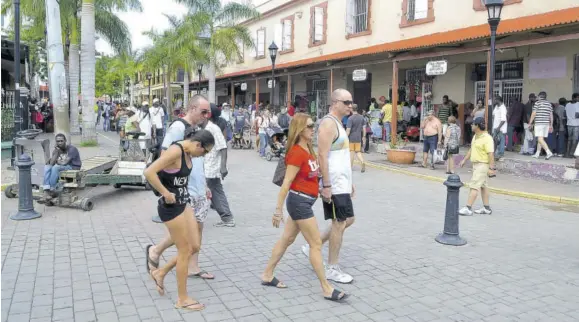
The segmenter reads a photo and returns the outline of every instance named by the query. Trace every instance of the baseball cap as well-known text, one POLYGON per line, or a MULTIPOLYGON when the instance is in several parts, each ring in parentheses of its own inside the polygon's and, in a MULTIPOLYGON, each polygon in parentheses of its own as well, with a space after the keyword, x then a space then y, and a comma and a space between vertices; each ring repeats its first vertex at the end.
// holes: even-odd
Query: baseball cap
POLYGON ((473 125, 483 125, 484 127, 485 123, 485 119, 482 117, 478 117, 473 120, 473 125))
POLYGON ((154 98, 153 100, 153 104, 156 103, 160 102, 159 101, 159 99, 158 98, 154 98))

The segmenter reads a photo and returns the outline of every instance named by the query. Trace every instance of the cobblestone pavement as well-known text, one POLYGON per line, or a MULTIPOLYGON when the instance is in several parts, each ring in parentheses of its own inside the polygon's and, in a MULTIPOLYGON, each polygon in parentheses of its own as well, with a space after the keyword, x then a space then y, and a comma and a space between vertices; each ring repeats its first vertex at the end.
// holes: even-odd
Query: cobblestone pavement
MULTIPOLYGON (((43 214, 42 219, 17 223, 6 218, 16 209, 17 201, 2 198, 2 321, 195 321, 490 321, 579 321, 579 208, 492 195, 493 215, 461 218, 461 234, 470 244, 462 247, 442 246, 433 239, 443 228, 445 193, 444 185, 370 168, 365 174, 354 173, 358 194, 355 199, 356 223, 346 232, 341 258, 342 269, 355 277, 354 283, 342 287, 353 295, 343 305, 323 300, 318 283, 308 261, 299 249, 303 242, 301 237, 291 246, 277 269, 276 275, 290 287, 284 290, 260 286, 260 276, 273 246, 282 231, 271 227, 271 218, 277 190, 270 180, 276 163, 259 159, 254 151, 231 151, 230 156, 230 175, 224 182, 237 223, 236 228, 213 228, 219 217, 212 211, 209 216, 200 259, 202 268, 217 275, 215 281, 189 280, 189 293, 208 306, 201 312, 185 313, 172 308, 176 297, 175 277, 172 272, 166 279, 167 295, 160 297, 146 273, 144 251, 146 245, 163 237, 166 228, 150 221, 155 209, 155 196, 139 188, 115 189, 111 187, 98 187, 86 192, 96 198, 95 209, 91 212, 69 209, 37 207, 43 214)), ((321 204, 318 200, 315 209, 321 228, 328 225, 322 221, 321 204)), ((176 253, 171 248, 165 255, 165 259, 176 253)), ((464 190, 460 196, 463 204, 467 195, 464 190)))

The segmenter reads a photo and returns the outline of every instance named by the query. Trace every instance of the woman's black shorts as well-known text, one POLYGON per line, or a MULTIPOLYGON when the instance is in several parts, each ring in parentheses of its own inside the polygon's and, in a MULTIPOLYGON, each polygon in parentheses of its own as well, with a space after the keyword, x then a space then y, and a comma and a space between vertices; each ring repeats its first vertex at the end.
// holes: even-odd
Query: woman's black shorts
POLYGON ((290 217, 294 220, 299 220, 308 219, 314 217, 314 213, 312 208, 317 199, 306 194, 290 190, 290 191, 286 200, 286 207, 290 217))
POLYGON ((167 222, 175 218, 184 212, 187 205, 188 204, 169 204, 159 203, 158 206, 158 214, 162 222, 167 222))

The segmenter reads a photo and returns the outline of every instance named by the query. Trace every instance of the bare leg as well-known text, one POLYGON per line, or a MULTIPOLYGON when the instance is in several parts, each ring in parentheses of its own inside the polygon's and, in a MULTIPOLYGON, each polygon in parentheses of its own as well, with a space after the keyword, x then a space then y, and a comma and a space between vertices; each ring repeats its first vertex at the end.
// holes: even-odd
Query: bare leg
POLYGON ((351 165, 353 168, 354 161, 355 153, 354 151, 350 151, 350 157, 351 165))
MULTIPOLYGON (((198 259, 199 259, 199 252, 195 252, 195 253, 191 255, 189 262, 188 270, 190 275, 198 274, 201 270, 198 259)), ((198 239, 199 245, 201 248, 202 238, 202 234, 204 226, 204 224, 200 222, 198 222, 198 239)), ((207 273, 199 277, 208 279, 212 279, 215 277, 211 274, 207 273)))
POLYGON ((469 198, 468 196, 467 205, 468 207, 472 207, 478 195, 478 190, 474 189, 470 189, 469 198))
POLYGON ((452 173, 454 173, 454 160, 453 155, 449 155, 448 162, 448 171, 452 173))
MULTIPOLYGON (((277 241, 272 251, 272 254, 262 275, 262 281, 268 282, 272 280, 274 276, 274 270, 277 265, 281 259, 283 255, 289 246, 294 242, 296 237, 299 232, 299 229, 296 223, 288 216, 285 222, 285 226, 284 231, 281 238, 277 241)), ((286 287, 281 281, 278 287, 286 287)))
POLYGON ((423 152, 423 159, 422 166, 425 167, 427 166, 428 152, 423 152))
POLYGON ((163 267, 151 272, 151 276, 155 280, 159 294, 164 294, 163 281, 165 276, 172 268, 176 266, 177 283, 178 293, 178 298, 176 306, 181 307, 186 306, 190 309, 202 309, 204 305, 196 304, 196 301, 189 297, 187 293, 187 276, 188 270, 187 266, 191 254, 199 251, 199 247, 197 233, 198 229, 191 207, 186 207, 183 213, 172 220, 165 223, 177 248, 177 256, 174 257, 163 267))
POLYGON ((483 203, 483 206, 489 206, 489 199, 490 195, 489 191, 486 187, 482 187, 481 190, 481 195, 483 203))
MULTIPOLYGON (((331 224, 322 235, 322 244, 325 244, 330 239, 332 228, 331 224)), ((347 219, 346 222, 346 228, 350 227, 354 222, 354 217, 347 219)))
POLYGON ((322 244, 320 234, 315 217, 313 217, 308 219, 300 220, 296 222, 302 234, 310 246, 309 258, 312 266, 321 284, 324 297, 330 297, 334 289, 330 283, 327 280, 325 276, 325 271, 322 258, 321 248, 322 244))
MULTIPOLYGON (((167 234, 167 235, 159 244, 155 245, 149 249, 149 258, 154 262, 159 262, 159 259, 163 252, 168 248, 174 245, 173 239, 172 239, 170 234, 167 234)), ((151 270, 156 268, 152 266, 151 266, 150 262, 149 265, 149 269, 151 270)))
POLYGON ((331 230, 330 237, 329 248, 328 265, 334 265, 338 264, 339 256, 339 252, 341 248, 342 240, 344 231, 348 227, 354 222, 354 217, 350 217, 345 221, 340 222, 336 220, 332 220, 331 230))
POLYGON ((356 154, 358 160, 361 164, 362 168, 362 170, 360 171, 365 172, 365 163, 362 152, 360 151, 359 150, 356 154))

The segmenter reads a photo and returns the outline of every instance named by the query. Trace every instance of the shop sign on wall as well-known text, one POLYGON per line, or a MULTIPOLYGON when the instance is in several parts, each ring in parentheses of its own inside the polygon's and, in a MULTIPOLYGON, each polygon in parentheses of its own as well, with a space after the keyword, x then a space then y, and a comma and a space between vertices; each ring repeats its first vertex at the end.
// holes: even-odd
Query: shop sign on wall
POLYGON ((446 74, 448 68, 448 64, 446 60, 442 60, 438 61, 429 61, 426 66, 426 75, 431 76, 438 76, 446 74))
POLYGON ((366 69, 359 69, 353 71, 352 78, 353 81, 365 81, 367 78, 367 73, 366 69))

